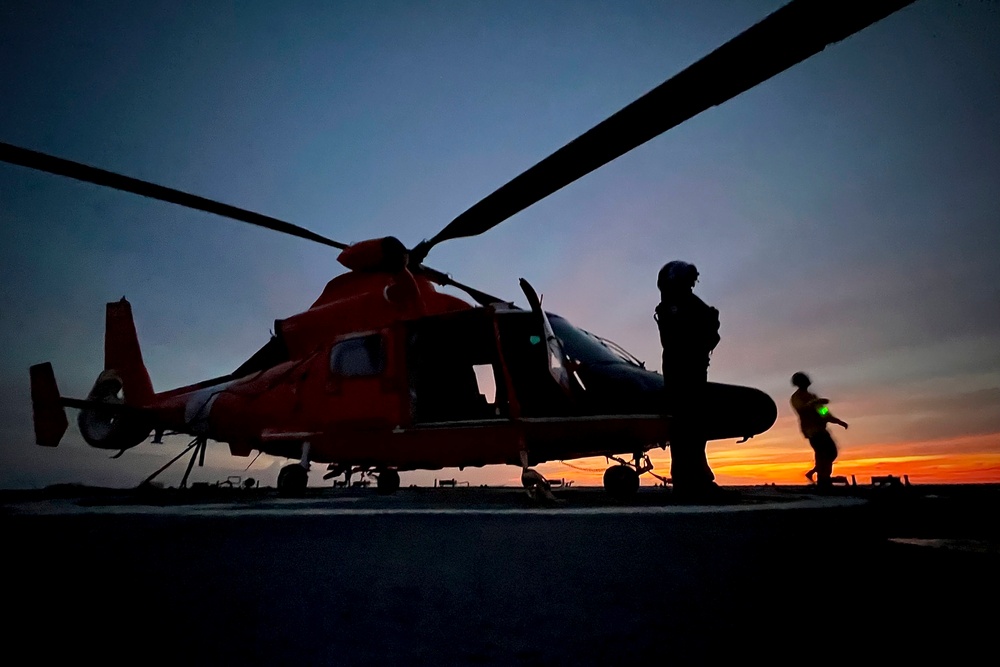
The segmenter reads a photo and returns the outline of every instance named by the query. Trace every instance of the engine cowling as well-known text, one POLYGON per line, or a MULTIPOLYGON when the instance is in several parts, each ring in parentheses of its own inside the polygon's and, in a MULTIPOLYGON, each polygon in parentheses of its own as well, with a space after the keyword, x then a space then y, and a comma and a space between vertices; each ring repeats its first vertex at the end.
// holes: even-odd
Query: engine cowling
POLYGON ((104 403, 108 408, 87 408, 80 411, 78 418, 78 425, 83 438, 90 446, 101 449, 124 450, 138 445, 150 435, 153 427, 146 418, 129 412, 124 408, 123 381, 115 370, 106 370, 100 374, 87 398, 88 402, 104 403), (122 405, 121 409, 115 408, 122 405))

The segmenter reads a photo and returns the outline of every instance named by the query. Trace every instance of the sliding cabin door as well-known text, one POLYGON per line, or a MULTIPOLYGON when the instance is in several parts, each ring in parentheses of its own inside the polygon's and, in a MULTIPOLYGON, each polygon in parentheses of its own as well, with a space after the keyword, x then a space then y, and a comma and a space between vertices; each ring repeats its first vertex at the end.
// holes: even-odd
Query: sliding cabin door
POLYGON ((400 404, 398 391, 391 379, 397 371, 395 366, 387 332, 376 332, 338 340, 330 349, 327 387, 331 416, 336 423, 353 430, 384 429, 390 428, 400 423, 400 404))

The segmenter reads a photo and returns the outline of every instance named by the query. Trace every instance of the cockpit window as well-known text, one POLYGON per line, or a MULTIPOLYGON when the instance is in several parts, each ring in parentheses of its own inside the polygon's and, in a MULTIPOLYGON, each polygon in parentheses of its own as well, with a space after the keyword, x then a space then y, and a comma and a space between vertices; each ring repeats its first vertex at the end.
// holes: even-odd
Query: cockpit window
POLYGON ((626 363, 641 367, 642 365, 635 357, 616 344, 577 328, 560 316, 548 312, 548 316, 554 332, 561 340, 566 354, 571 358, 590 365, 612 363, 626 363))
POLYGON ((384 367, 384 353, 381 335, 376 334, 368 336, 349 339, 339 342, 332 347, 330 355, 330 366, 332 374, 342 377, 356 377, 375 376, 380 374, 384 367))

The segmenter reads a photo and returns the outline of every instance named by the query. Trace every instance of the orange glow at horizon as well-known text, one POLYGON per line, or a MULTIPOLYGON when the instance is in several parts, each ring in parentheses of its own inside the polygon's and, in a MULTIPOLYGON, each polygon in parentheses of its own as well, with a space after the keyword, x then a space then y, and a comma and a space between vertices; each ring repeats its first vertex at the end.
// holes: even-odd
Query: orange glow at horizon
MULTIPOLYGON (((899 443, 852 444, 849 448, 842 446, 834 468, 834 475, 855 476, 859 484, 869 484, 872 476, 893 475, 899 477, 907 475, 912 483, 941 484, 984 483, 1000 483, 1000 432, 991 434, 899 443)), ((812 453, 805 441, 793 434, 791 438, 761 436, 744 444, 722 448, 716 443, 709 443, 709 460, 718 482, 724 485, 789 484, 807 484, 803 474, 813 465, 812 453), (755 440, 760 440, 760 446, 751 446, 755 440)), ((603 457, 563 462, 551 462, 537 467, 549 479, 565 479, 579 485, 600 485, 608 464, 603 457)), ((648 452, 658 474, 668 478, 670 462, 669 449, 648 452)), ((645 474, 641 479, 645 485, 660 484, 659 479, 645 474)))

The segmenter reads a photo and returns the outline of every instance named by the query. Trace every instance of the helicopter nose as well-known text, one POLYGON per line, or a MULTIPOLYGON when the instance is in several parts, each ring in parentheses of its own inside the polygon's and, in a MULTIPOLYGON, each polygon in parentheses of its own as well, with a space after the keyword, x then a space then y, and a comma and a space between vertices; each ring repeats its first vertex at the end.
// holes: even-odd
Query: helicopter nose
POLYGON ((773 399, 761 390, 753 388, 746 388, 747 413, 745 416, 750 433, 754 435, 765 432, 773 426, 777 418, 777 407, 773 399))
POLYGON ((767 431, 777 420, 777 406, 769 395, 758 389, 744 386, 709 383, 707 390, 707 427, 709 439, 748 438, 767 431))

